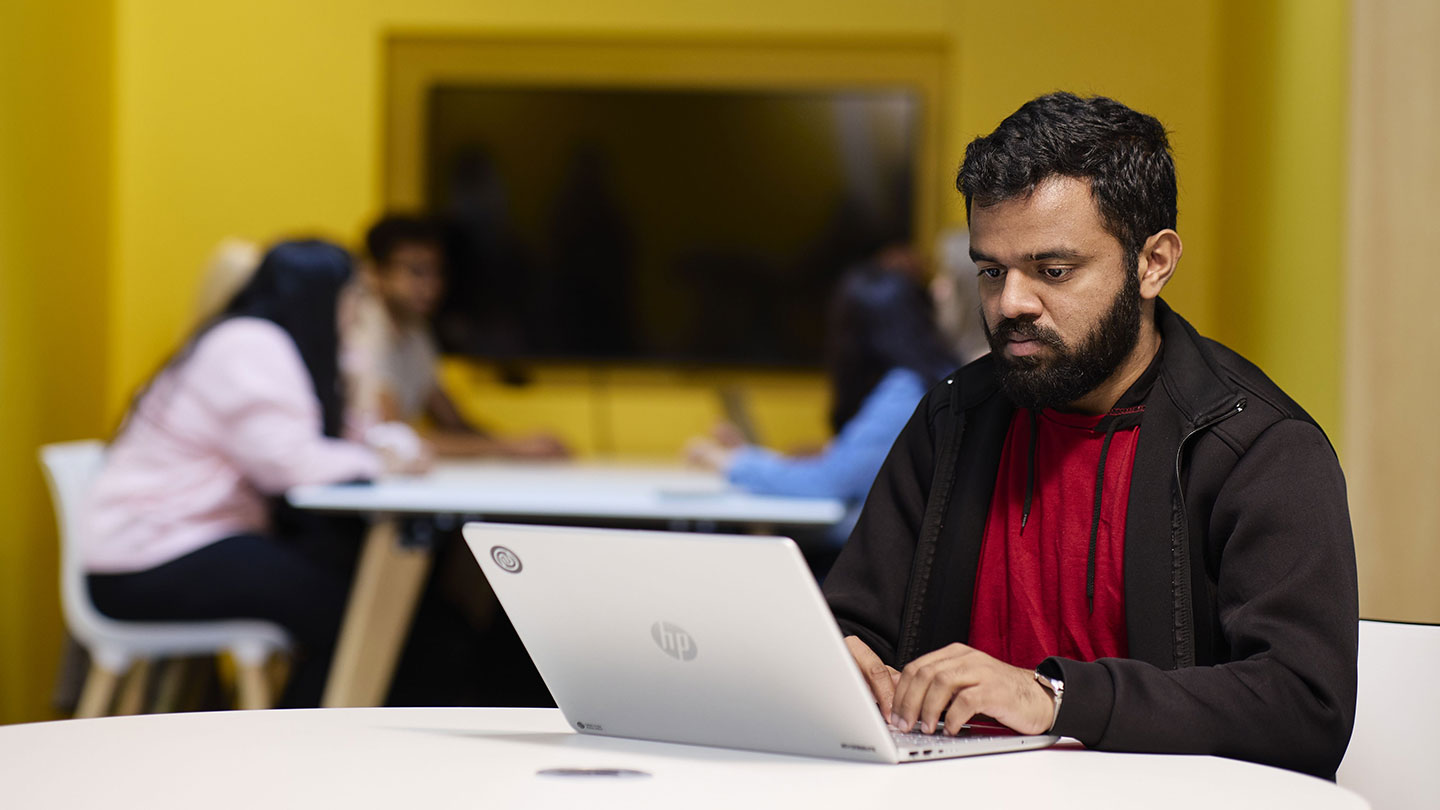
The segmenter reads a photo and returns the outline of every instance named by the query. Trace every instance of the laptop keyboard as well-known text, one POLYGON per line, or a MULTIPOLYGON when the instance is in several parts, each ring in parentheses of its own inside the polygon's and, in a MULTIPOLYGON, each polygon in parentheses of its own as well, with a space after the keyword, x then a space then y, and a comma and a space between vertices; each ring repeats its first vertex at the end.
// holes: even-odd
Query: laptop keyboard
POLYGON ((928 734, 908 732, 898 732, 892 731, 891 733, 896 745, 902 748, 916 748, 930 746, 961 743, 973 740, 975 737, 962 734, 954 737, 941 734, 928 734))
POLYGON ((1014 736, 1015 732, 1005 727, 980 724, 962 726, 959 734, 952 736, 942 734, 944 724, 940 724, 935 734, 926 734, 918 731, 904 732, 891 730, 891 735, 898 747, 908 748, 961 743, 998 736, 1014 736))

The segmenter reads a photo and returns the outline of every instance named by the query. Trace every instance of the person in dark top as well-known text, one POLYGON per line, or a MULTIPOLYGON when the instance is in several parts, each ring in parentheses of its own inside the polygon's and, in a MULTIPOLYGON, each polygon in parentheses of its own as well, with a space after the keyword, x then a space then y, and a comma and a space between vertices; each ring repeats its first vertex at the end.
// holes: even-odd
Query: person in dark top
POLYGON ((824 586, 827 599, 884 716, 896 727, 955 730, 974 715, 986 715, 1020 732, 1065 734, 1101 750, 1225 755, 1332 778, 1344 755, 1354 721, 1358 614, 1355 557, 1343 477, 1332 446, 1316 423, 1253 364, 1197 332, 1158 297, 1181 258, 1174 169, 1163 125, 1111 99, 1057 93, 1032 100, 968 147, 956 184, 965 199, 990 353, 941 381, 920 404, 881 469, 856 526, 824 586))

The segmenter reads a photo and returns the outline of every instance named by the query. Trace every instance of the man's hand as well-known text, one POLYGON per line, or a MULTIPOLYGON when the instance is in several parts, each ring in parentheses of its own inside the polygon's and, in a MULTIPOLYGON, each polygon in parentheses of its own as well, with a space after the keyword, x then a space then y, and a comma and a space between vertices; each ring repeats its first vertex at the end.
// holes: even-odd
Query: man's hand
POLYGON ((1054 719, 1054 699, 1036 681, 1032 671, 1012 666, 963 644, 954 643, 920 657, 905 666, 895 685, 892 711, 887 715, 893 728, 908 731, 918 722, 925 733, 934 733, 943 713, 947 734, 956 734, 974 715, 983 714, 1022 734, 1042 734, 1052 726, 1054 719))
POLYGON ((901 673, 883 662, 865 643, 855 636, 847 636, 844 640, 874 696, 882 716, 888 718, 892 712, 893 699, 896 683, 901 678, 901 673))

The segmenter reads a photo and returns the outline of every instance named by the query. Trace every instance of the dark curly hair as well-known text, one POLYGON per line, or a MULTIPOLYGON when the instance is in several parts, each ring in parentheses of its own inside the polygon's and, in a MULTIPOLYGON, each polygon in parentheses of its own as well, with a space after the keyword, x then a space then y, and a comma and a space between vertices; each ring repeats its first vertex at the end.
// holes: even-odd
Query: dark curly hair
POLYGON ((1048 178, 1059 175, 1087 181, 1107 230, 1125 249, 1128 264, 1134 267, 1148 237, 1162 230, 1175 228, 1177 217, 1177 183, 1166 130, 1158 120, 1103 96, 1085 98, 1059 91, 1027 102, 1003 121, 992 134, 978 137, 968 145, 955 183, 964 197, 968 219, 973 204, 983 207, 1029 195, 1048 178))
POLYGON ((389 262, 393 254, 402 244, 417 243, 438 247, 442 245, 443 233, 438 223, 428 218, 398 214, 388 214, 373 225, 366 233, 365 244, 367 254, 378 266, 389 262))

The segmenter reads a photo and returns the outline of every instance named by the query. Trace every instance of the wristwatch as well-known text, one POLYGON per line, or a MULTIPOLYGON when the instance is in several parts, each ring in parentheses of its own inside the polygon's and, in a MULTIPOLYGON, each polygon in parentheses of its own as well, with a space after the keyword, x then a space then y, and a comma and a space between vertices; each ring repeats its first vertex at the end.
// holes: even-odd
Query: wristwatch
POLYGON ((1065 687, 1064 681, 1058 678, 1054 678, 1044 675, 1037 669, 1033 674, 1035 679, 1043 689, 1051 695, 1054 705, 1054 714, 1050 725, 1045 732, 1050 733, 1055 727, 1064 695, 1065 687))

